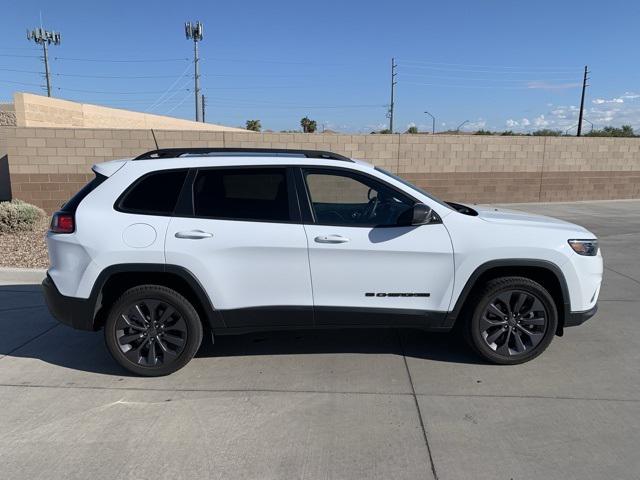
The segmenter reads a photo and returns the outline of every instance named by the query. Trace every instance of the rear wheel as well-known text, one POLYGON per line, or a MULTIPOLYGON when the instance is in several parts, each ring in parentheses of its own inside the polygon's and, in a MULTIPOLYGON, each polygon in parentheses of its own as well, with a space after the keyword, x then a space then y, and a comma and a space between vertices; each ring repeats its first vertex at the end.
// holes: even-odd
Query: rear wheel
POLYGON ((133 373, 146 376, 160 376, 169 374, 181 368, 191 360, 199 348, 203 334, 201 321, 195 309, 183 296, 172 290, 163 286, 143 285, 128 290, 118 299, 111 309, 106 321, 104 331, 106 344, 112 356, 123 367, 133 373))
POLYGON ((498 364, 517 364, 531 360, 543 352, 551 342, 556 331, 558 319, 556 306, 549 292, 536 282, 524 277, 504 277, 489 281, 483 289, 473 299, 475 307, 466 327, 467 339, 474 349, 485 359, 498 364))

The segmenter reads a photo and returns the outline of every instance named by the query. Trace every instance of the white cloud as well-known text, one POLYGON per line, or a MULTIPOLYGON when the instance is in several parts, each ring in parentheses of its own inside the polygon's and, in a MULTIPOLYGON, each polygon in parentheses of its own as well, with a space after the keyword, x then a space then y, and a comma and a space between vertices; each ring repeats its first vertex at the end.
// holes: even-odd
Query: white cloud
POLYGON ((470 122, 466 124, 461 128, 464 130, 477 130, 482 129, 487 125, 486 121, 482 119, 478 119, 477 121, 470 122))
POLYGON ((508 119, 506 122, 506 126, 509 128, 514 128, 519 126, 519 122, 515 120, 511 119, 508 119))
POLYGON ((624 99, 621 97, 616 97, 618 98, 605 99, 601 98, 597 98, 593 100, 592 99, 592 103, 597 105, 615 103, 621 104, 619 103, 624 103, 624 99))
MULTIPOLYGON (((590 106, 585 108, 585 128, 590 128, 589 122, 594 123, 594 128, 599 129, 609 125, 618 127, 625 124, 631 125, 635 130, 640 130, 640 107, 638 100, 640 95, 632 92, 625 92, 624 94, 612 97, 597 97, 592 100, 590 106)), ((536 128, 549 128, 563 130, 573 128, 578 124, 579 106, 575 105, 555 105, 550 110, 536 117, 533 121, 536 128)))
POLYGON ((525 118, 524 117, 521 121, 522 126, 525 127, 529 126, 531 123, 529 119, 525 118))
POLYGON ((537 127, 545 127, 549 125, 551 123, 547 120, 546 120, 544 115, 542 114, 540 115, 534 119, 534 125, 537 127))

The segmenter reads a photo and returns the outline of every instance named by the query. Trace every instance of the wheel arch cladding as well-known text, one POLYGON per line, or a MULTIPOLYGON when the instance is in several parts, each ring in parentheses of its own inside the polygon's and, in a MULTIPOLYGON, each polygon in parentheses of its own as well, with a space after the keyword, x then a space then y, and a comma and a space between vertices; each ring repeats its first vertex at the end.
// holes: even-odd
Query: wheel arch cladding
POLYGON ((470 306, 467 301, 472 297, 472 293, 488 281, 498 277, 511 276, 518 276, 525 277, 537 282, 547 289, 554 300, 558 313, 558 326, 555 334, 562 336, 565 321, 570 314, 570 298, 566 280, 560 268, 555 264, 549 261, 533 259, 505 259, 487 262, 479 266, 468 279, 457 300, 453 309, 446 318, 446 327, 453 327, 459 317, 464 316, 470 306))
POLYGON ((222 318, 214 308, 204 288, 193 274, 183 267, 173 265, 153 264, 121 264, 108 267, 100 273, 92 289, 91 298, 95 303, 97 312, 94 321, 94 330, 103 327, 109 309, 114 303, 126 290, 139 285, 160 285, 175 290, 192 303, 205 327, 216 328, 225 327, 222 318))

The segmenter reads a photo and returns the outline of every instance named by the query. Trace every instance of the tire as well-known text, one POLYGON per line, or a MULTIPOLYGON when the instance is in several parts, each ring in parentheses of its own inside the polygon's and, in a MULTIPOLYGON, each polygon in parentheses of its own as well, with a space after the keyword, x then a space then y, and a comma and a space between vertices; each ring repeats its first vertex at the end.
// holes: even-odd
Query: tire
POLYGON ((110 310, 105 323, 104 332, 107 348, 115 360, 128 371, 141 376, 163 376, 175 372, 184 366, 193 358, 202 341, 203 329, 199 316, 192 304, 177 292, 166 287, 154 285, 143 285, 129 289, 115 302, 110 310))
POLYGON ((524 363, 540 355, 550 344, 555 334, 558 322, 558 314, 554 300, 546 289, 533 280, 523 277, 502 277, 490 281, 472 297, 471 314, 466 323, 465 334, 468 342, 479 355, 491 363, 509 365, 524 363))

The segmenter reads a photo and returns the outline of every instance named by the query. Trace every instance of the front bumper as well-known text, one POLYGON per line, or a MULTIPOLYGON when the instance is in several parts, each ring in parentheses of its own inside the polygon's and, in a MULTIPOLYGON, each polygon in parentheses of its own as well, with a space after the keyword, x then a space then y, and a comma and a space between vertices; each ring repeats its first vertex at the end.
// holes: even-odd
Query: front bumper
POLYGON ((75 298, 62 295, 49 275, 42 282, 44 296, 48 309, 55 319, 64 324, 76 329, 94 331, 94 304, 88 299, 75 298))
POLYGON ((596 314, 598 309, 598 305, 596 303, 591 309, 584 311, 574 312, 572 311, 565 320, 564 325, 566 327, 577 326, 582 324, 591 318, 596 314))

